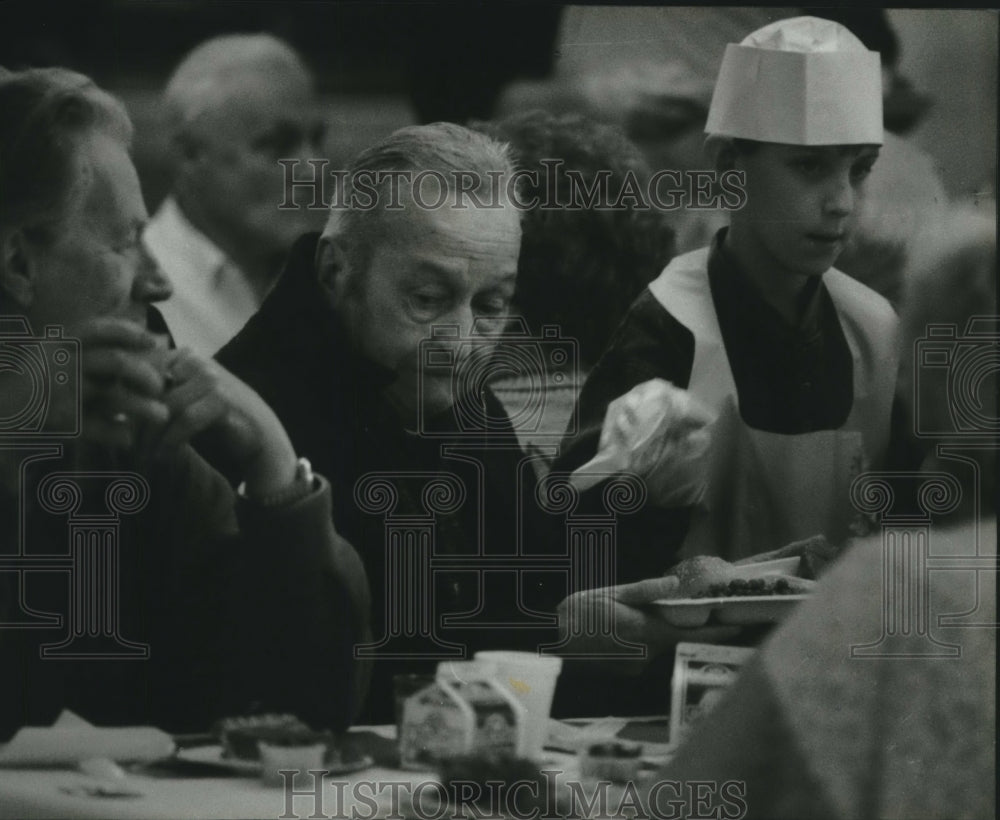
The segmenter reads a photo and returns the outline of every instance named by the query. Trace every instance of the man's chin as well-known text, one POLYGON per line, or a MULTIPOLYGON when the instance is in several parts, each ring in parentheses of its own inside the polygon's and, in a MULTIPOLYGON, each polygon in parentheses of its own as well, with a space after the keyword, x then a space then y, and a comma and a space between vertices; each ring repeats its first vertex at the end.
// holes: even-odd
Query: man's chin
POLYGON ((407 426, 416 425, 419 418, 428 419, 438 416, 453 406, 452 394, 450 390, 441 390, 425 384, 418 386, 412 383, 403 383, 397 382, 389 387, 385 394, 396 410, 404 420, 407 426))
POLYGON ((418 417, 428 420, 440 417, 453 409, 463 416, 479 418, 483 411, 480 394, 470 386, 456 385, 451 378, 435 378, 425 376, 416 383, 399 381, 389 388, 388 393, 397 410, 407 417, 414 419, 418 417))

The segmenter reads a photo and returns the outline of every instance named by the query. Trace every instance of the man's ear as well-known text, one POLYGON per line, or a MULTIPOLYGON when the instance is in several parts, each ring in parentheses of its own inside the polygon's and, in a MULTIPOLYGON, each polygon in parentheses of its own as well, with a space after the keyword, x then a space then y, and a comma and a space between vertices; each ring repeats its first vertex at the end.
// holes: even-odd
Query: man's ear
POLYGON ((333 308, 343 303, 347 290, 347 283, 351 275, 349 259, 343 237, 323 233, 318 242, 315 261, 318 282, 329 303, 333 308))
POLYGON ((735 170, 739 152, 732 138, 713 134, 707 137, 704 144, 704 154, 715 171, 720 172, 735 170))
POLYGON ((37 265, 35 257, 35 250, 30 246, 21 230, 16 229, 0 234, 0 291, 20 307, 27 309, 34 303, 37 265))

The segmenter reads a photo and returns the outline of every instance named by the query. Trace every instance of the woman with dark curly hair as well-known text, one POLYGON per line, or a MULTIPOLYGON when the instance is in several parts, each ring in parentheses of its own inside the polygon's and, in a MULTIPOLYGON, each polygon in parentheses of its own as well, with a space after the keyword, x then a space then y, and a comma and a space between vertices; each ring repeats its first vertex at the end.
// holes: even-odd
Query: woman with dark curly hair
MULTIPOLYGON (((558 337, 576 342, 577 361, 570 374, 557 357, 541 356, 545 367, 545 416, 521 437, 526 446, 540 436, 549 440, 565 431, 579 388, 588 372, 597 361, 632 302, 661 271, 674 254, 674 232, 662 211, 640 205, 652 173, 642 153, 617 126, 601 124, 577 114, 555 115, 538 109, 490 122, 472 123, 473 128, 512 145, 521 173, 518 201, 531 207, 524 207, 515 302, 531 336, 546 339, 545 328, 558 328, 558 337)), ((536 388, 522 376, 502 380, 493 386, 513 416, 529 400, 526 392, 536 388)))
POLYGON ((516 294, 520 311, 534 335, 545 325, 559 325, 564 336, 578 340, 581 370, 589 370, 603 351, 611 334, 636 296, 661 271, 674 253, 674 233, 660 210, 626 206, 630 199, 621 193, 636 182, 645 193, 652 173, 640 151, 617 126, 601 124, 575 114, 557 116, 543 111, 532 111, 492 122, 472 124, 474 128, 511 144, 521 169, 538 174, 521 176, 520 201, 525 203, 537 200, 538 204, 524 212, 516 294), (609 207, 585 207, 586 196, 599 181, 609 207))

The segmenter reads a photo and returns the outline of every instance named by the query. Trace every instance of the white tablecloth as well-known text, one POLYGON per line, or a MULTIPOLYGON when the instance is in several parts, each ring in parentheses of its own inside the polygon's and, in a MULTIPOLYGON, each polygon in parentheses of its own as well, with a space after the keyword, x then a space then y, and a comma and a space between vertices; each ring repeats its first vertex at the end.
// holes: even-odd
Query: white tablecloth
MULTIPOLYGON (((144 794, 138 798, 74 796, 64 793, 61 788, 94 781, 74 769, 0 769, 0 818, 15 820, 34 818, 93 818, 103 820, 122 818, 209 818, 352 817, 352 807, 356 807, 358 817, 384 817, 393 813, 399 817, 399 795, 409 796, 420 783, 435 781, 434 773, 406 771, 375 766, 350 775, 325 776, 321 802, 311 793, 305 796, 287 795, 281 787, 267 786, 255 777, 202 777, 152 776, 134 773, 127 780, 144 794)), ((568 775, 577 772, 576 757, 547 751, 546 758, 568 775)), ((312 776, 296 777, 296 789, 304 791, 313 787, 312 776)), ((383 737, 394 738, 394 726, 370 728, 383 737)), ((429 801, 434 798, 434 791, 429 786, 424 793, 429 801)))

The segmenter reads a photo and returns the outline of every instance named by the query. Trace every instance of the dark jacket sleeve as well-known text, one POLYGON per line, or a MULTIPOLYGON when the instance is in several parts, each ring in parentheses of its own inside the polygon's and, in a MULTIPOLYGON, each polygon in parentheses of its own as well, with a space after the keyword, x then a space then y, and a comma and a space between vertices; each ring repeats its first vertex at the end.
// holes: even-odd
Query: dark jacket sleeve
POLYGON ((563 441, 560 455, 556 463, 559 469, 574 469, 595 456, 606 409, 611 401, 638 385, 654 378, 662 378, 681 388, 688 387, 694 356, 694 336, 663 308, 647 288, 636 300, 615 332, 608 347, 586 379, 575 409, 576 425, 570 425, 577 433, 563 441))
MULTIPOLYGON (((577 402, 574 413, 576 434, 564 439, 553 471, 570 472, 590 460, 596 453, 607 407, 614 400, 636 386, 651 379, 662 378, 681 388, 687 388, 694 359, 694 335, 666 311, 647 288, 636 300, 611 339, 609 346, 588 376, 577 402)), ((687 529, 690 513, 688 508, 659 509, 648 502, 636 513, 618 516, 616 580, 623 583, 661 575, 671 562, 670 558, 682 541, 687 529)), ((603 499, 604 484, 600 484, 583 494, 577 512, 583 515, 606 515, 603 499)))
POLYGON ((188 524, 173 528, 175 558, 171 581, 188 606, 182 608, 189 628, 179 631, 195 637, 188 648, 197 667, 216 681, 224 694, 214 698, 213 711, 219 715, 259 712, 292 712, 313 726, 340 729, 348 727, 360 704, 366 673, 353 659, 353 644, 367 639, 369 604, 368 580, 354 548, 337 534, 332 523, 330 486, 319 476, 311 494, 289 505, 267 508, 235 495, 226 480, 189 449, 173 479, 181 481, 173 507, 188 524), (192 616, 203 619, 201 629, 190 624, 192 616))

